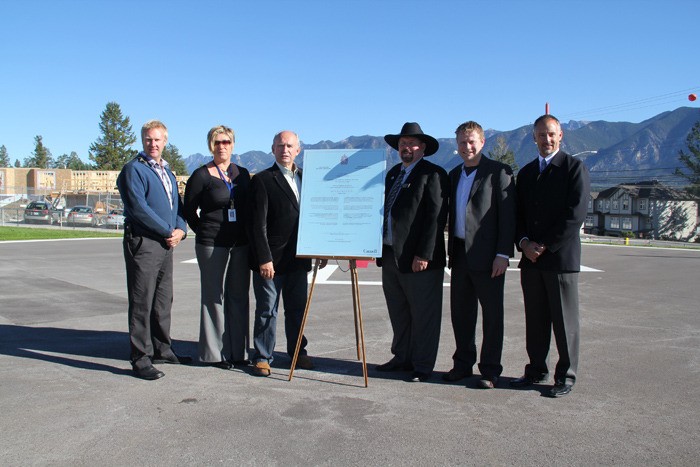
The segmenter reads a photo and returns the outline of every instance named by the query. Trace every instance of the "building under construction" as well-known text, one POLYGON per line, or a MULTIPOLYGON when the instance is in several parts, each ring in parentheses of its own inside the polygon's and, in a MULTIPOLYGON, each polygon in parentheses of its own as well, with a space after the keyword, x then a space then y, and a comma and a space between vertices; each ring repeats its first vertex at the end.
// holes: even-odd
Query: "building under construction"
MULTIPOLYGON (((116 181, 120 171, 55 169, 27 168, 0 168, 0 208, 7 210, 23 208, 29 201, 45 200, 50 202, 55 209, 68 209, 78 205, 85 205, 93 207, 97 213, 106 213, 113 209, 122 209, 121 199, 116 186, 116 181)), ((182 196, 188 176, 177 176, 178 189, 182 196)))

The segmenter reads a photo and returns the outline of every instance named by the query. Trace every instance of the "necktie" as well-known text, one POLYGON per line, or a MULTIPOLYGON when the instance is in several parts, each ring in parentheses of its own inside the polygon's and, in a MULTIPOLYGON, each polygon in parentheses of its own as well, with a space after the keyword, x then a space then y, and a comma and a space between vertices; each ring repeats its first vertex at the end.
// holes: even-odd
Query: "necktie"
POLYGON ((389 213, 397 197, 402 185, 405 174, 405 170, 403 167, 395 180, 391 188, 385 204, 384 213, 383 232, 386 237, 387 232, 389 213))
POLYGON ((544 172, 547 166, 547 163, 545 159, 541 159, 540 162, 540 173, 544 172))

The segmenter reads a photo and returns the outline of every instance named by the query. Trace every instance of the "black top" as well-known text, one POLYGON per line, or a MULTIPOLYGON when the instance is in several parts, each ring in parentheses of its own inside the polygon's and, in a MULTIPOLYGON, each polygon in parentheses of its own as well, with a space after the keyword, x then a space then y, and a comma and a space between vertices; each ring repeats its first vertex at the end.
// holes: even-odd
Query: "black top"
POLYGON ((225 182, 218 176, 214 176, 209 173, 207 164, 195 170, 187 182, 184 200, 184 215, 187 222, 196 235, 196 243, 215 246, 228 247, 248 244, 248 240, 245 226, 249 219, 248 195, 250 187, 250 174, 245 168, 238 166, 239 174, 233 181, 234 205, 236 212, 236 221, 231 223, 228 219, 228 211, 230 207, 230 192, 225 182))

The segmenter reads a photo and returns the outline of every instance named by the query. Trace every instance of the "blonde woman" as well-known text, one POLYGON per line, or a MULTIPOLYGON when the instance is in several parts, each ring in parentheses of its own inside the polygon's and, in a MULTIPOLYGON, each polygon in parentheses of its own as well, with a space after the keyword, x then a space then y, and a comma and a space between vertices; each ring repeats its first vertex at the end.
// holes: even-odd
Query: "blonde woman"
POLYGON ((249 171, 231 162, 235 141, 235 134, 231 128, 221 125, 212 128, 207 137, 209 149, 213 156, 213 160, 194 171, 188 181, 185 192, 184 212, 187 222, 196 235, 195 251, 200 271, 201 289, 201 313, 199 347, 199 359, 201 363, 229 370, 235 365, 246 365, 245 353, 249 326, 249 297, 250 271, 248 265, 248 241, 245 224, 248 219, 248 194, 250 183, 249 171))

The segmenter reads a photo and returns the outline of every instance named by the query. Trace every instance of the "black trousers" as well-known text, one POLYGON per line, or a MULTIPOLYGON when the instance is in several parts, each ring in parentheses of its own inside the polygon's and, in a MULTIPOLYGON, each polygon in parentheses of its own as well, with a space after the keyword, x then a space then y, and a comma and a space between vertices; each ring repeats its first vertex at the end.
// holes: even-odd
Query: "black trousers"
POLYGON ((172 303, 173 299, 173 251, 164 242, 141 236, 137 236, 127 232, 124 237, 123 248, 126 267, 126 274, 128 297, 128 318, 131 354, 130 358, 133 368, 142 368, 150 365, 153 358, 172 356, 170 332, 172 303))
POLYGON ((438 351, 442 312, 443 285, 444 269, 431 269, 419 272, 403 273, 399 271, 393 250, 390 246, 384 246, 382 260, 382 284, 393 333, 391 352, 398 361, 405 363, 412 363, 415 371, 426 373, 432 372, 435 365, 438 351))
POLYGON ((466 262, 466 255, 463 242, 457 241, 451 259, 452 268, 451 275, 450 299, 451 317, 456 345, 456 350, 453 356, 454 366, 457 370, 471 371, 477 357, 475 338, 479 303, 482 310, 482 325, 483 335, 478 368, 482 376, 497 377, 501 375, 503 369, 501 362, 504 334, 504 292, 505 274, 491 279, 491 271, 477 271, 468 269, 466 262))
POLYGON ((548 357, 552 331, 554 332, 559 358, 555 368, 555 382, 565 382, 573 384, 576 379, 579 355, 579 319, 578 272, 564 273, 538 270, 533 268, 521 269, 521 284, 524 298, 526 325, 526 347, 530 362, 526 367, 525 374, 537 379, 545 377, 548 373, 548 357))

